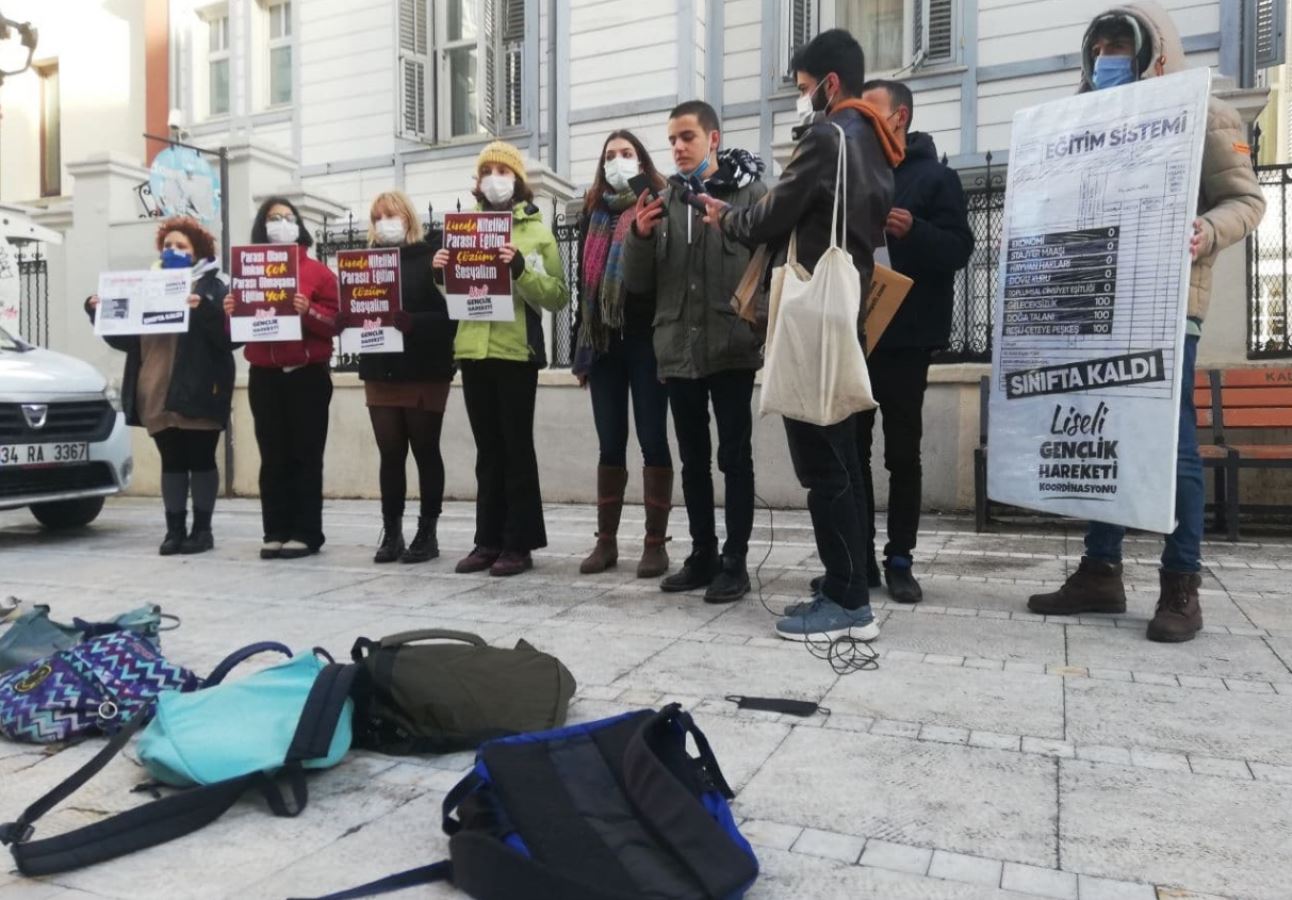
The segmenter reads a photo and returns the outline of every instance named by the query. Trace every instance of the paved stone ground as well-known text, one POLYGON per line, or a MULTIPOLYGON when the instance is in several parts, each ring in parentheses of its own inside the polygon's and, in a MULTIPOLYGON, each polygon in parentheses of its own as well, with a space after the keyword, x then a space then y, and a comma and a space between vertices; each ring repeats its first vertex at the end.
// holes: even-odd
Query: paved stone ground
MULTIPOLYGON (((1292 837, 1292 541, 1209 543, 1203 593, 1207 631, 1189 645, 1160 647, 1142 636, 1156 597, 1156 540, 1130 540, 1130 610, 1126 616, 1047 620, 1024 612, 1026 595, 1060 583, 1080 555, 1077 529, 975 535, 963 520, 930 517, 921 536, 920 564, 927 600, 914 610, 875 600, 882 628, 879 669, 840 677, 801 646, 779 641, 758 598, 730 607, 705 606, 698 597, 666 595, 632 578, 631 566, 591 579, 576 573, 595 526, 593 509, 559 506, 548 509, 549 546, 529 575, 507 581, 451 574, 451 563, 470 547, 471 508, 451 503, 440 528, 445 559, 416 567, 371 565, 379 515, 374 502, 330 502, 326 552, 305 561, 260 562, 258 506, 246 500, 222 504, 216 516, 217 551, 197 558, 160 558, 157 501, 118 499, 86 535, 43 536, 24 512, 0 514, 3 591, 53 605, 60 618, 105 616, 148 600, 184 617, 183 627, 165 637, 167 655, 202 672, 244 642, 270 638, 345 655, 354 637, 428 626, 466 629, 501 645, 523 637, 563 658, 580 682, 570 716, 577 722, 676 699, 695 709, 739 797, 734 807, 764 866, 752 898, 1058 898, 1062 900, 1138 900, 1216 897, 1287 900, 1292 837), (805 720, 737 710, 721 698, 731 693, 816 699, 834 713, 805 720)), ((199 834, 111 863, 36 883, 0 871, 0 898, 282 897, 327 891, 445 856, 438 803, 471 763, 470 754, 402 760, 355 752, 343 765, 314 779, 309 810, 297 820, 277 820, 248 800, 199 834)), ((773 536, 761 512, 752 555, 769 554, 762 571, 764 601, 773 608, 800 599, 816 565, 810 529, 803 513, 777 513, 773 536)), ((51 754, 0 743, 0 815, 11 816, 96 751, 92 742, 51 754)), ((128 790, 142 772, 121 757, 39 827, 45 836, 139 802, 128 790)), ((625 534, 640 529, 640 510, 628 511, 625 534)), ((443 888, 408 895, 453 896, 443 888)))

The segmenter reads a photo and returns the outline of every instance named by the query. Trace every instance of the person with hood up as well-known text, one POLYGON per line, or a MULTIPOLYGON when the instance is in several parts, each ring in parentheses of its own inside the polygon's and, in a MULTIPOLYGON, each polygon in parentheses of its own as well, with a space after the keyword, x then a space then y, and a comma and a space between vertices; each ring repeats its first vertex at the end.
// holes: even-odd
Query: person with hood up
MULTIPOLYGON (((1210 299, 1213 265, 1219 252, 1245 239, 1259 224, 1266 206, 1254 171, 1241 119, 1232 107, 1213 97, 1208 110, 1202 165, 1201 193, 1190 248, 1192 256, 1185 345, 1179 373, 1182 383, 1176 482, 1176 529, 1166 537, 1160 572, 1160 595, 1147 631, 1148 640, 1173 643, 1192 640, 1203 625, 1199 597, 1205 493, 1202 466, 1198 448, 1193 390, 1197 347, 1210 299)), ((1081 91, 1103 90, 1179 71, 1186 65, 1183 46, 1176 26, 1158 3, 1144 2, 1114 7, 1094 18, 1083 39, 1081 91)), ((1027 607, 1036 614, 1123 613, 1126 609, 1122 561, 1124 527, 1103 523, 1089 523, 1085 539, 1085 552, 1078 568, 1056 592, 1031 596, 1027 607)))
MULTIPOLYGON (((974 236, 968 222, 966 200, 958 173, 940 161, 931 135, 910 131, 914 103, 910 88, 901 82, 877 80, 866 83, 862 98, 882 110, 893 130, 905 138, 906 156, 894 172, 895 198, 886 223, 886 239, 893 269, 913 280, 914 285, 867 360, 874 396, 881 408, 858 415, 860 460, 868 497, 872 497, 871 450, 876 414, 882 419, 885 467, 889 474, 887 541, 883 554, 884 581, 893 600, 908 604, 922 601, 922 590, 913 573, 913 551, 916 546, 922 501, 922 412, 932 354, 948 345, 952 320, 955 274, 967 264, 974 248, 974 236)), ((874 547, 876 531, 873 506, 866 515, 869 536, 867 571, 870 587, 879 587, 879 572, 874 547)))
MULTIPOLYGON (((227 287, 220 278, 214 237, 193 217, 171 217, 161 223, 155 236, 160 268, 192 268, 188 329, 182 333, 104 336, 106 344, 127 354, 121 390, 122 407, 128 424, 145 428, 156 444, 161 460, 161 489, 167 532, 158 550, 161 555, 202 553, 215 547, 211 523, 220 481, 215 456, 220 434, 228 425, 235 375, 233 346, 227 335, 221 310, 227 287), (193 510, 192 531, 186 534, 187 509, 190 493, 193 510)), ((90 296, 85 305, 92 321, 99 311, 100 297, 90 296)))
MULTIPOLYGON (((743 210, 706 197, 709 221, 729 240, 774 246, 776 264, 784 264, 791 235, 796 234, 798 263, 811 273, 834 239, 837 162, 843 140, 848 190, 841 202, 846 205, 844 242, 863 285, 863 306, 873 273, 873 252, 881 243, 894 196, 893 168, 903 160, 904 150, 880 111, 859 99, 865 82, 863 49, 846 29, 824 30, 795 53, 791 65, 799 92, 799 113, 806 127, 778 183, 757 203, 743 210)), ((856 415, 833 425, 822 426, 785 418, 786 433, 795 474, 808 492, 808 503, 819 556, 827 572, 814 586, 812 600, 787 607, 775 630, 781 638, 798 641, 829 641, 844 637, 870 642, 880 635, 869 601, 866 524, 870 508, 858 452, 856 415)))
POLYGON ((693 549, 680 570, 660 581, 663 592, 680 592, 707 588, 703 599, 710 603, 736 602, 750 590, 746 561, 753 522, 755 497, 752 451, 752 396, 755 372, 762 365, 758 340, 749 323, 739 318, 729 302, 750 260, 749 247, 704 227, 697 197, 710 194, 738 208, 746 208, 765 196, 762 160, 740 149, 721 150, 720 118, 709 104, 694 99, 676 106, 669 115, 668 136, 678 173, 655 200, 647 190, 637 199, 633 222, 623 241, 623 285, 630 294, 655 296, 654 345, 659 377, 666 383, 682 465, 682 485, 693 549), (715 518, 710 429, 710 403, 718 432, 717 464, 725 479, 726 539, 719 557, 715 518))

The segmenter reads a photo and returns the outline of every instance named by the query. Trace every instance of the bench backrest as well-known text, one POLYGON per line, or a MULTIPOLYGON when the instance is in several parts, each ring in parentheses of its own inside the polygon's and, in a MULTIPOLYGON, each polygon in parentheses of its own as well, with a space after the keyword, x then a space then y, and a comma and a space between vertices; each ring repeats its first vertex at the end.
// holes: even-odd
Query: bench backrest
POLYGON ((1292 428, 1292 369, 1272 368, 1213 370, 1197 373, 1194 393, 1199 427, 1211 428, 1215 444, 1224 443, 1224 428, 1292 428))

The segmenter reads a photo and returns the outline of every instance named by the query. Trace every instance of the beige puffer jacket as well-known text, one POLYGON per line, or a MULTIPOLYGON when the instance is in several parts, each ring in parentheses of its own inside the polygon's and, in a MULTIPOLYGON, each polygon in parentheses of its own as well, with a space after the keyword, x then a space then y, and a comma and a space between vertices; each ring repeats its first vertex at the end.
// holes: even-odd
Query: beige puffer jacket
MULTIPOLYGON (((1198 215, 1203 224, 1203 242, 1191 272, 1188 315, 1199 320, 1205 319, 1211 295, 1213 264, 1220 251, 1245 239, 1262 220, 1266 204, 1254 172, 1242 121, 1236 110, 1227 103, 1213 97, 1209 104, 1198 215)), ((1093 59, 1090 46, 1094 22, 1111 14, 1133 17, 1139 24, 1141 32, 1151 41, 1151 55, 1147 55, 1147 67, 1141 74, 1142 78, 1171 74, 1186 69, 1185 51, 1178 30, 1168 13, 1156 2, 1144 1, 1111 7, 1095 17, 1083 40, 1081 92, 1092 90, 1093 59)))

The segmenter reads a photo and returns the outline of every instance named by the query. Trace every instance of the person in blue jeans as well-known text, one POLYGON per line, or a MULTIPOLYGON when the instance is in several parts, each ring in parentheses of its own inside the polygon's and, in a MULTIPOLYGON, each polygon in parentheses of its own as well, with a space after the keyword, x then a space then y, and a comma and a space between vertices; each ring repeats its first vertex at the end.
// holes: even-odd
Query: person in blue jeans
MULTIPOLYGON (((1203 625, 1198 593, 1201 581, 1201 543, 1205 501, 1202 465, 1198 448, 1193 390, 1197 346, 1210 298, 1213 262, 1220 251, 1243 240, 1260 222, 1266 206, 1248 153, 1241 119, 1233 108, 1212 97, 1208 111, 1199 212, 1191 242, 1192 263, 1184 355, 1178 363, 1182 382, 1177 456, 1176 527, 1166 538, 1160 573, 1161 593, 1146 635, 1152 641, 1176 643, 1191 640, 1203 625)), ((1185 60, 1179 33, 1169 16, 1156 4, 1143 3, 1116 7, 1096 17, 1086 32, 1082 50, 1083 68, 1081 91, 1099 90, 1181 70, 1185 60)), ((1122 613, 1126 608, 1122 563, 1124 527, 1103 523, 1090 523, 1085 539, 1085 553, 1076 572, 1055 592, 1030 597, 1027 608, 1038 614, 1122 613)))

